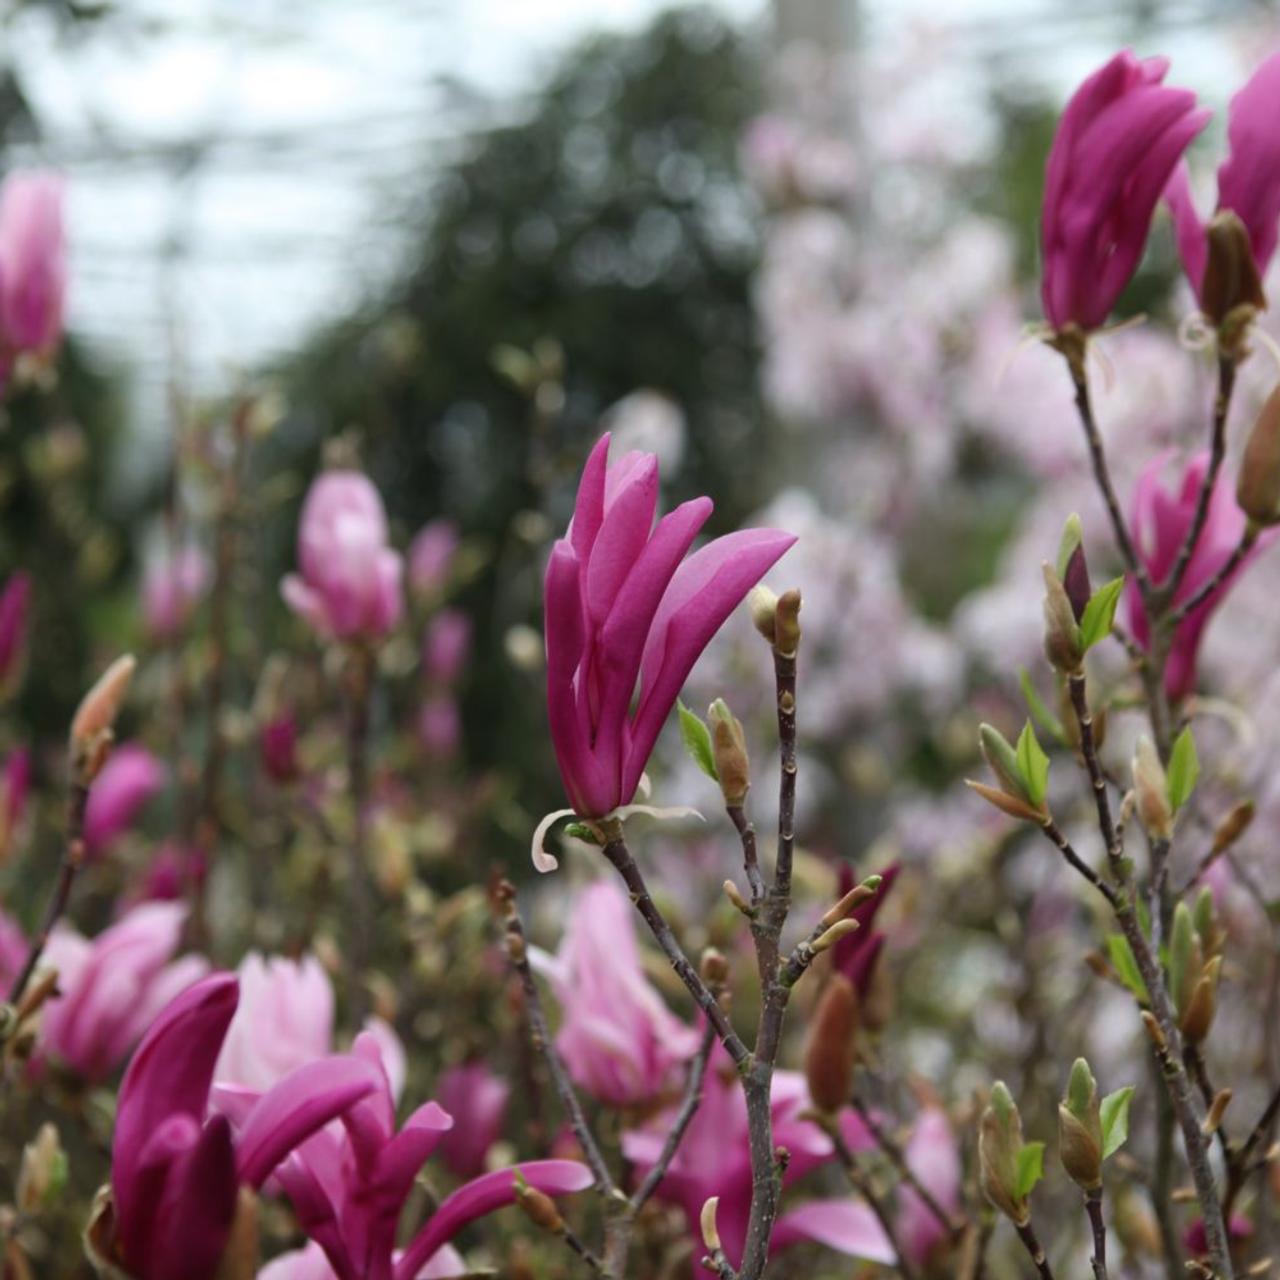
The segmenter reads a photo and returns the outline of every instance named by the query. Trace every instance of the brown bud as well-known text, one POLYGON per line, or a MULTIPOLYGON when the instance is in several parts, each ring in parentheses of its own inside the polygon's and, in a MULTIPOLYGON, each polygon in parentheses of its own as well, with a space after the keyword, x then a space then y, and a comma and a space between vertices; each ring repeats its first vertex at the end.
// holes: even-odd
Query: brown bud
POLYGON ((723 886, 724 892, 734 906, 742 913, 748 916, 752 914, 752 909, 747 901, 732 879, 725 879, 723 886))
POLYGON ((1084 1190, 1095 1190, 1101 1185, 1103 1139, 1096 1082, 1086 1060, 1080 1057, 1073 1066, 1066 1095, 1059 1107, 1060 1160, 1068 1175, 1084 1190))
POLYGON ((16 1189, 16 1204, 19 1210, 27 1214, 34 1214, 57 1198, 65 1185, 67 1177, 67 1160, 54 1125, 46 1121, 40 1128, 34 1140, 23 1147, 16 1189))
POLYGON ((1052 566, 1046 562, 1042 567, 1045 595, 1043 603, 1044 625, 1044 650, 1050 664, 1057 670, 1065 674, 1074 674, 1079 672, 1083 658, 1083 644, 1074 609, 1061 580, 1052 566))
POLYGON ((708 711, 708 719, 711 729, 713 758, 725 805, 737 808, 743 804, 750 786, 750 773, 749 760, 742 726, 722 699, 715 699, 708 711))
POLYGON ((1211 1136, 1220 1128, 1227 1109, 1232 1099, 1233 1094, 1231 1088, 1224 1088, 1215 1094, 1203 1125, 1203 1130, 1206 1136, 1211 1136))
POLYGON ((1016 1106, 1004 1085, 998 1082, 992 1089, 991 1100, 981 1116, 979 1135, 979 1182, 983 1194, 992 1205, 1018 1225, 1024 1225, 1029 1219, 1030 1213, 1026 1198, 1018 1194, 1018 1159, 1023 1144, 1021 1121, 1016 1106))
POLYGON ((115 660, 83 698, 73 718, 70 731, 70 741, 73 764, 79 781, 87 785, 99 773, 109 751, 113 726, 126 696, 136 665, 133 655, 125 655, 115 660))
POLYGON ((1138 740, 1132 763, 1133 784, 1139 818, 1148 834, 1155 839, 1168 839, 1172 836, 1173 812, 1168 797, 1168 786, 1165 771, 1151 739, 1143 734, 1138 740))
POLYGON ((966 785, 977 794, 994 806, 1012 817, 1042 825, 1045 821, 1045 814, 1029 803, 1016 796, 978 782, 966 779, 966 785))
POLYGON ((1159 1051, 1164 1052, 1168 1050, 1168 1044, 1163 1032, 1155 1015, 1148 1010, 1142 1010, 1141 1017, 1144 1027, 1155 1048, 1159 1051))
POLYGON ((1210 221, 1206 232, 1208 252, 1201 288, 1201 307, 1206 316, 1218 327, 1242 307, 1252 311, 1266 310, 1267 304, 1247 230, 1237 214, 1230 210, 1220 210, 1210 221))
POLYGON ((704 1245, 712 1253, 719 1251, 723 1246, 718 1232, 717 1219, 719 1197, 711 1197, 704 1202, 700 1214, 700 1230, 704 1245))
POLYGON ((1270 394, 1259 413, 1240 462, 1237 486, 1237 503, 1256 527, 1267 527, 1280 522, 1280 384, 1270 394))
POLYGON ((539 1228, 553 1234, 561 1234, 564 1230, 564 1222, 554 1201, 546 1193, 526 1184, 517 1188, 517 1203, 528 1219, 539 1228))
POLYGON ((811 945, 811 949, 814 954, 819 954, 831 948, 843 938, 849 936, 860 928, 859 921, 852 919, 844 919, 837 921, 825 929, 814 941, 811 945))
POLYGON ((721 951, 711 946, 703 950, 700 961, 700 970, 702 978, 710 987, 722 987, 729 979, 730 971, 728 960, 721 951))
POLYGON ((804 1058, 805 1073, 813 1105, 822 1112, 833 1113, 849 1101, 855 1063, 855 1034, 858 1022, 858 1002, 855 987, 841 974, 834 974, 822 991, 809 1031, 804 1058))
POLYGON ((821 922, 824 927, 829 927, 839 921, 845 919, 854 908, 874 895, 879 888, 880 878, 875 877, 876 884, 858 883, 851 889, 832 907, 823 915, 821 922))
POLYGON ((801 605, 801 595, 799 590, 793 589, 785 592, 778 598, 775 635, 775 648, 779 655, 789 658, 794 657, 797 651, 801 635, 799 616, 801 605))
POLYGON ((1207 1036, 1216 1014, 1218 984, 1222 963, 1222 957, 1214 957, 1205 964, 1198 980, 1195 985, 1181 1021, 1181 1029, 1187 1042, 1191 1044, 1201 1043, 1207 1036))
POLYGON ((1220 855, 1233 845, 1250 825, 1255 815, 1255 806, 1253 800, 1245 800, 1238 803, 1219 824, 1214 833, 1211 851, 1214 856, 1220 855))
POLYGON ((1128 1252, 1138 1257, 1158 1258, 1163 1255, 1163 1246, 1157 1222, 1143 1198, 1132 1190, 1122 1189, 1117 1195, 1115 1202, 1114 1224, 1118 1237, 1128 1252))

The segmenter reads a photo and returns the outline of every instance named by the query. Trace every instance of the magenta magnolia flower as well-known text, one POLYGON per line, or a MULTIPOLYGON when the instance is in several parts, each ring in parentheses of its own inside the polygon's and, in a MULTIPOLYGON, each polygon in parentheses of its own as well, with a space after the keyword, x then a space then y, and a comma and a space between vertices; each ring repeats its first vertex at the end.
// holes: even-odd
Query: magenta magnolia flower
POLYGON ((169 639, 182 631, 206 591, 209 581, 209 567, 207 558, 196 546, 187 546, 176 554, 162 553, 148 562, 143 580, 143 614, 147 629, 153 638, 160 640, 169 639))
POLYGON ((13 172, 0 187, 0 351, 31 353, 47 357, 56 348, 62 336, 66 265, 62 210, 63 180, 49 172, 13 172))
POLYGON ((423 526, 414 537, 409 548, 407 574, 410 586, 415 591, 425 595, 433 594, 445 586, 451 573, 459 542, 458 529, 452 521, 445 519, 436 519, 423 526))
MULTIPOLYGON (((1208 452, 1200 452, 1186 465, 1178 488, 1170 493, 1160 481, 1171 454, 1166 452, 1152 461, 1141 474, 1134 490, 1129 522, 1135 546, 1154 584, 1159 585, 1172 569, 1180 547, 1192 523, 1198 494, 1208 468, 1208 452)), ((1236 502, 1232 483, 1224 470, 1216 481, 1203 530, 1183 576, 1175 602, 1189 600, 1224 567, 1239 542, 1247 521, 1236 502)), ((1194 688, 1197 653, 1204 629, 1244 565, 1272 540, 1271 532, 1265 533, 1220 588, 1178 625, 1175 633, 1164 678, 1169 697, 1179 700, 1194 688)), ((1145 649, 1150 644, 1150 628, 1136 585, 1131 580, 1126 587, 1126 601, 1133 638, 1145 649)))
POLYGON ((0 596, 0 690, 9 690, 17 681, 25 649, 26 627, 32 579, 24 572, 16 572, 9 577, 0 596))
MULTIPOLYGON (((315 1133, 276 1170, 275 1177, 291 1201, 302 1229, 323 1249, 338 1280, 414 1280, 424 1267, 467 1223, 515 1200, 520 1176, 531 1186, 554 1196, 584 1189, 593 1182, 589 1170, 578 1162, 558 1160, 537 1161, 482 1176, 447 1196, 401 1254, 394 1247, 400 1215, 420 1169, 454 1121, 435 1101, 417 1108, 397 1132, 391 1088, 376 1039, 364 1032, 351 1051, 377 1075, 378 1087, 342 1114, 342 1125, 315 1133)), ((217 1105, 238 1128, 249 1122, 260 1104, 254 1091, 218 1088, 217 1105)))
MULTIPOLYGON (((1276 247, 1280 208, 1280 52, 1264 61, 1230 103, 1228 128, 1229 154, 1219 169, 1217 209, 1235 212, 1246 229, 1259 278, 1264 276, 1276 247)), ((1207 259, 1206 227, 1195 209, 1186 162, 1178 164, 1164 194, 1174 215, 1178 247, 1187 275, 1199 296, 1207 259)))
MULTIPOLYGON (((908 1166, 921 1184, 947 1213, 955 1215, 960 1211, 962 1175, 960 1151, 946 1114, 939 1107, 930 1106, 921 1113, 905 1151, 908 1166)), ((916 1268, 924 1267, 930 1256, 948 1237, 946 1229, 913 1188, 904 1183, 899 1189, 896 1234, 904 1254, 916 1268)))
MULTIPOLYGON (((884 934, 873 929, 874 921, 900 871, 899 864, 893 864, 882 873, 881 885, 875 894, 858 905, 848 916, 859 923, 859 929, 839 941, 832 950, 834 969, 848 979, 860 997, 865 997, 870 989, 877 961, 886 939, 884 934)), ((841 897, 854 888, 856 881, 851 867, 845 862, 839 872, 838 892, 841 897)))
POLYGON ((131 909, 121 920, 90 941, 64 922, 55 927, 41 962, 58 971, 59 994, 46 1004, 40 1025, 39 1052, 74 1069, 84 1079, 95 1083, 105 1078, 126 1056, 166 1005, 208 972, 208 962, 194 954, 175 960, 187 912, 185 905, 169 902, 146 902, 131 909))
POLYGON ((378 1082, 366 1061, 351 1055, 328 1057, 300 1068, 267 1093, 243 1107, 233 1139, 231 1123, 221 1114, 207 1115, 212 1075, 224 1034, 236 1010, 239 989, 233 975, 218 972, 191 988, 161 1012, 132 1060, 121 1085, 112 1156, 112 1186, 114 1218, 113 1260, 135 1280, 213 1280, 229 1235, 241 1183, 259 1189, 282 1159, 296 1146, 375 1089, 378 1082))
POLYGON ((402 556, 388 545, 388 525, 381 497, 368 477, 357 471, 332 470, 321 474, 313 483, 304 504, 298 532, 298 573, 285 576, 281 591, 288 605, 325 637, 380 639, 396 625, 403 611, 402 556))
MULTIPOLYGON (((746 1105, 739 1079, 725 1050, 716 1044, 707 1074, 703 1100, 667 1173, 655 1193, 658 1198, 683 1209, 694 1238, 700 1241, 699 1216, 708 1197, 719 1196, 718 1225, 728 1260, 737 1265, 745 1242, 751 1195, 751 1172, 746 1105)), ((815 1241, 852 1256, 886 1264, 894 1262, 894 1252, 869 1206, 847 1197, 810 1201, 780 1214, 771 1243, 774 1251, 802 1241, 815 1241)), ((802 1075, 780 1070, 774 1076, 772 1098, 774 1143, 790 1152, 786 1186, 834 1157, 833 1142, 810 1120, 802 1118, 811 1105, 802 1075)), ((641 1129, 623 1133, 623 1151, 640 1178, 657 1162, 673 1116, 668 1111, 641 1129)), ((851 1111, 841 1116, 842 1134, 852 1150, 867 1150, 875 1144, 870 1134, 851 1111)))
POLYGON ((656 456, 630 452, 612 464, 607 461, 610 436, 604 435, 592 451, 584 469, 568 534, 554 544, 546 574, 545 591, 548 709, 552 740, 569 801, 581 817, 601 817, 632 800, 656 739, 694 662, 736 605, 795 540, 792 535, 772 529, 743 530, 717 539, 685 560, 685 555, 713 508, 705 496, 683 504, 654 525, 658 484, 656 456), (639 701, 631 711, 639 681, 639 701))
POLYGON ((550 977, 562 1007, 562 1023, 555 1043, 574 1082, 600 1100, 614 1106, 628 1106, 660 1099, 679 1081, 681 1066, 695 1054, 701 1037, 696 1029, 681 1022, 667 1007, 644 973, 634 922, 635 911, 626 893, 611 880, 597 880, 582 890, 573 899, 560 949, 554 959, 539 951, 533 955, 538 967, 550 977))
POLYGON ((115 749, 90 789, 84 820, 84 837, 90 857, 100 855, 116 837, 131 825, 146 804, 164 788, 168 772, 161 762, 141 745, 129 743, 115 749))
MULTIPOLYGON (((290 1251, 275 1258, 258 1272, 256 1280, 340 1280, 321 1246, 311 1241, 304 1248, 290 1251)), ((467 1268, 463 1259, 451 1246, 445 1245, 438 1250, 418 1272, 414 1280, 446 1280, 451 1277, 461 1277, 467 1275, 467 1268)))
POLYGON ((1042 216, 1042 302, 1048 322, 1057 330, 1073 323, 1088 331, 1102 326, 1140 261, 1156 204, 1179 157, 1208 120, 1209 112, 1196 109, 1194 93, 1161 84, 1169 63, 1163 58, 1140 60, 1125 49, 1082 83, 1064 111, 1048 158, 1042 216))
POLYGON ((448 685, 455 683, 461 674, 470 654, 472 631, 471 618, 460 609, 446 608, 436 614, 427 627, 424 637, 422 658, 424 670, 429 679, 439 684, 448 685))
POLYGON ((131 905, 145 901, 175 901, 184 899, 207 875, 207 863, 204 855, 198 848, 184 848, 175 842, 167 842, 159 848, 133 889, 131 905))
POLYGON ((295 781, 299 777, 300 769, 297 754, 297 724, 291 712, 285 711, 267 721, 261 728, 259 739, 260 754, 264 770, 271 780, 282 785, 295 781))
POLYGON ((436 1092, 441 1105, 453 1117, 454 1125, 441 1139, 440 1156, 453 1173, 460 1178, 472 1178, 483 1171, 487 1154, 499 1137, 511 1090, 506 1082, 492 1073, 484 1063, 478 1060, 446 1069, 440 1076, 436 1092))

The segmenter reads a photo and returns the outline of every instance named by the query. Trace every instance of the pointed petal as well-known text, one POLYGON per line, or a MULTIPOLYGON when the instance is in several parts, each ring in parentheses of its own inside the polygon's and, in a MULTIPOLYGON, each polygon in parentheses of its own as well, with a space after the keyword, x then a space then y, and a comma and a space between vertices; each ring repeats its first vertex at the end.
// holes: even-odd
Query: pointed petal
POLYGON ((604 497, 610 434, 606 432, 593 448, 584 467, 577 494, 569 536, 580 563, 586 564, 604 517, 604 497))
POLYGON ((850 1256, 885 1265, 892 1265, 897 1258, 887 1237, 870 1207, 852 1199, 836 1200, 813 1200, 785 1214, 777 1221, 770 1247, 775 1251, 802 1240, 810 1240, 850 1256))

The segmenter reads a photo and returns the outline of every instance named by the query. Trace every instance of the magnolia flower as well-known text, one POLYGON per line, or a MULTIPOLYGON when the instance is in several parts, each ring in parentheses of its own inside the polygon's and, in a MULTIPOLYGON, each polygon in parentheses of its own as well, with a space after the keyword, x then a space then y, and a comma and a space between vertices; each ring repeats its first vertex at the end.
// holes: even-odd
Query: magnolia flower
POLYGON ((0 863, 8 858, 13 849, 13 842, 24 817, 31 780, 31 756, 28 749, 20 746, 15 748, 8 754, 0 771, 0 863))
POLYGON ((333 1056, 302 1066, 260 1098, 256 1096, 241 1108, 235 1131, 223 1114, 206 1115, 214 1067, 224 1035, 236 1009, 238 990, 235 976, 218 972, 191 988, 161 1012, 132 1060, 121 1085, 112 1154, 111 1214, 97 1223, 104 1240, 91 1228, 90 1239, 108 1259, 135 1280, 213 1280, 229 1237, 240 1185, 259 1188, 290 1150, 377 1088, 378 1082, 367 1061, 353 1056, 333 1056))
MULTIPOLYGON (((961 1207, 962 1168, 959 1149, 945 1112, 931 1105, 921 1113, 905 1151, 908 1168, 946 1213, 957 1215, 961 1207)), ((896 1224, 896 1235, 905 1256, 917 1268, 924 1267, 931 1255, 948 1237, 947 1228, 909 1183, 900 1186, 896 1224)))
POLYGON ((487 1154, 499 1136, 510 1093, 508 1084, 490 1071, 484 1063, 478 1060, 446 1069, 440 1076, 436 1090, 439 1102, 454 1118, 454 1125, 443 1137, 439 1148, 441 1157, 453 1173, 460 1178, 471 1178, 483 1171, 487 1154))
POLYGON ((145 805, 164 787, 167 777, 166 767, 141 745, 129 743, 115 749, 92 785, 86 807, 84 822, 84 837, 89 857, 100 855, 114 839, 130 826, 145 805))
POLYGON ((186 546, 175 555, 166 552, 152 558, 147 564, 143 584, 143 615, 148 632, 157 640, 169 639, 181 632, 206 590, 209 582, 209 566, 206 556, 195 546, 186 546))
POLYGON ((456 753, 462 738, 462 719, 457 700, 451 693, 442 691, 429 695, 420 707, 417 719, 417 731, 419 740, 424 750, 432 757, 438 759, 447 759, 456 753))
MULTIPOLYGON (((1229 155, 1218 170, 1217 211, 1229 210, 1237 215, 1246 230, 1258 278, 1265 275, 1276 246, 1280 205, 1280 52, 1266 59, 1230 103, 1228 122, 1229 155)), ((1194 205, 1186 162, 1178 164, 1164 194, 1174 215, 1178 248, 1186 273, 1199 297, 1202 293, 1208 250, 1205 225, 1194 205)))
POLYGON ((197 848, 185 848, 174 842, 168 842, 159 848, 135 886, 132 897, 134 903, 144 901, 174 901, 183 899, 204 880, 207 870, 205 855, 197 848))
POLYGON ((300 771, 297 755, 297 723, 290 712, 282 712, 263 724, 259 736, 260 754, 264 771, 271 780, 281 785, 296 781, 300 771))
MULTIPOLYGON (((900 871, 900 867, 895 863, 882 872, 880 885, 875 894, 862 902, 849 913, 849 918, 858 922, 860 928, 838 941, 832 949, 834 969, 849 981, 860 998, 865 998, 870 990, 877 961, 886 939, 884 934, 873 929, 874 920, 900 871)), ((852 869, 846 863, 841 865, 839 874, 838 893, 842 897, 853 889, 856 883, 852 869)))
POLYGON ((414 537, 409 547, 407 573, 410 587, 416 592, 429 595, 439 591, 447 582, 457 553, 459 538, 456 525, 448 519, 436 519, 423 526, 414 537))
POLYGON ((627 895, 611 880, 598 880, 580 891, 571 904, 560 950, 554 959, 539 950, 531 953, 532 960, 550 977, 562 1007, 562 1024, 555 1043, 573 1080, 601 1101, 614 1106, 629 1106, 660 1099, 677 1080, 680 1067, 696 1053, 701 1035, 683 1023, 670 1011, 645 976, 634 924, 634 909, 627 895))
POLYGON ((90 941, 66 923, 59 923, 52 932, 41 963, 58 971, 58 994, 45 1005, 40 1025, 39 1051, 75 1070, 85 1081, 100 1082, 120 1063, 167 1004, 208 972, 208 962, 194 954, 175 960, 188 910, 184 905, 170 902, 146 902, 131 909, 121 920, 90 941))
MULTIPOLYGON (((708 1197, 719 1196, 717 1224, 727 1258, 736 1266, 741 1257, 749 1218, 752 1181, 745 1096, 727 1052, 717 1043, 706 1076, 703 1099, 668 1170, 655 1192, 656 1197, 683 1209, 693 1237, 700 1240, 699 1217, 708 1197)), ((836 1200, 812 1200, 780 1214, 771 1239, 774 1251, 808 1239, 846 1254, 889 1265, 896 1256, 870 1207, 846 1197, 836 1200)), ((773 1078, 772 1109, 774 1143, 790 1153, 784 1185, 789 1185, 834 1156, 834 1144, 805 1114, 812 1106, 802 1077, 796 1072, 776 1071, 773 1078)), ((668 1111, 646 1126, 623 1134, 623 1152, 641 1178, 658 1160, 674 1114, 668 1111)), ((842 1135, 852 1150, 867 1150, 875 1141, 851 1111, 840 1116, 842 1135)))
POLYGON ((744 530, 719 538, 685 560, 685 555, 712 510, 709 497, 688 501, 654 525, 658 483, 656 457, 632 452, 609 465, 607 433, 593 450, 585 466, 569 531, 553 547, 546 574, 545 592, 548 710, 551 735, 564 785, 573 809, 583 817, 601 817, 632 801, 656 739, 694 662, 735 606, 794 541, 792 535, 769 529, 744 530))
POLYGON ((324 637, 380 639, 396 625, 403 611, 401 555, 388 546, 388 526, 380 494, 368 478, 360 472, 335 470, 323 473, 313 483, 304 504, 298 532, 298 560, 300 573, 287 575, 280 586, 286 603, 324 637))
POLYGON ((31 587, 31 578, 26 572, 16 572, 9 577, 0 596, 0 690, 7 691, 17 682, 25 648, 26 626, 31 587))
MULTIPOLYGON (((1130 510, 1130 526, 1135 547, 1153 584, 1160 585, 1171 570, 1191 525, 1209 460, 1207 451, 1195 455, 1184 469, 1179 487, 1171 493, 1160 481, 1171 454, 1166 452, 1153 460, 1137 479, 1130 510)), ((1224 471, 1219 474, 1210 501, 1205 523, 1180 584, 1174 604, 1190 600, 1223 569, 1239 544, 1247 519, 1236 503, 1231 481, 1224 471)), ((1181 699, 1195 687, 1196 659, 1203 631, 1240 571, 1273 536, 1268 530, 1205 602, 1190 613, 1176 628, 1165 673, 1166 690, 1171 699, 1181 699)), ((1145 650, 1150 644, 1150 626, 1135 582, 1126 585, 1126 600, 1132 637, 1145 650)))
POLYGON ((457 681, 468 659, 472 636, 472 625, 470 617, 460 609, 449 608, 439 611, 428 625, 424 637, 422 657, 424 670, 429 679, 443 685, 450 685, 457 681))
POLYGON ((1042 301, 1047 319, 1056 330, 1073 323, 1088 331, 1102 326, 1140 261, 1156 203, 1180 155, 1210 117, 1207 111, 1196 109, 1194 93, 1161 84, 1169 63, 1163 58, 1140 60, 1125 49, 1082 83, 1064 111, 1048 157, 1042 215, 1042 301))
MULTIPOLYGON (((290 1251, 277 1257, 258 1272, 257 1280, 339 1280, 338 1274, 331 1265, 322 1247, 314 1242, 309 1242, 304 1248, 290 1251)), ((464 1260, 450 1245, 444 1245, 419 1271, 413 1280, 443 1280, 448 1277, 464 1276, 467 1272, 464 1260)))
POLYGON ((63 180, 49 172, 12 172, 0 188, 0 351, 30 353, 47 357, 61 340, 66 273, 66 256, 63 232, 63 180))
MULTIPOLYGON (((376 1039, 363 1032, 351 1052, 377 1076, 377 1087, 343 1114, 343 1125, 315 1133, 275 1170, 275 1178, 290 1199, 301 1226, 312 1241, 322 1247, 337 1280, 413 1280, 467 1223, 517 1199, 520 1181, 553 1196, 587 1188, 593 1180, 589 1170, 579 1162, 559 1160, 536 1161, 482 1176, 447 1196, 401 1254, 394 1249, 400 1215, 420 1169, 454 1121, 435 1101, 418 1107, 397 1132, 391 1087, 376 1039)), ((218 1087, 215 1105, 240 1130, 262 1106, 255 1091, 218 1087)))
POLYGON ((28 943, 20 926, 9 916, 0 909, 0 999, 7 995, 24 963, 28 952, 28 943))

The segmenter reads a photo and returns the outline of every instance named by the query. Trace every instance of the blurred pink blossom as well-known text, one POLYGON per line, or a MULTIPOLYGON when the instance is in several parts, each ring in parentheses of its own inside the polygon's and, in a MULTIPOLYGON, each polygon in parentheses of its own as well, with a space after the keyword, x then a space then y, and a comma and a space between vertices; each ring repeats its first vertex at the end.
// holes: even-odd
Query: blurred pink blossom
MULTIPOLYGON (((907 1165, 921 1184, 947 1213, 958 1216, 961 1206, 962 1167, 959 1147, 945 1112, 939 1107, 928 1107, 920 1114, 905 1151, 907 1165)), ((904 1183, 899 1190, 896 1232, 904 1253, 914 1266, 923 1267, 931 1255, 948 1237, 947 1229, 911 1185, 904 1183)))
POLYGON ((9 692, 18 680, 25 651, 28 612, 32 580, 27 573, 20 571, 9 576, 0 597, 0 690, 9 692))
POLYGON ((186 546, 175 555, 163 551, 149 560, 145 569, 143 587, 143 614, 148 632, 156 640, 169 639, 181 632, 206 590, 209 582, 209 567, 207 557, 196 546, 186 546))
POLYGON ((443 685, 451 685, 457 681, 463 670, 470 654, 473 627, 470 617, 460 609, 448 608, 439 611, 428 624, 424 635, 422 659, 425 672, 429 679, 443 685))
POLYGON ((63 231, 63 179, 46 171, 20 171, 11 173, 0 187, 0 351, 30 353, 47 358, 61 341, 66 277, 66 254, 63 231))
POLYGON ((0 772, 0 863, 8 858, 13 851, 14 842, 25 815, 31 780, 31 756, 27 747, 17 746, 9 753, 0 772))
POLYGON ((440 1145, 441 1158, 458 1178, 472 1178, 484 1171, 486 1155, 499 1137, 510 1094, 510 1087, 505 1081, 491 1072, 483 1061, 473 1061, 446 1069, 440 1076, 436 1090, 438 1100, 454 1119, 454 1127, 445 1134, 440 1145))
POLYGON ((442 518, 431 521, 422 527, 413 538, 408 555, 407 577, 411 590, 424 595, 431 595, 440 591, 447 583, 453 567, 459 544, 458 529, 454 522, 442 518))
POLYGON ((29 945, 20 925, 0 909, 0 999, 6 998, 11 987, 26 959, 29 945))
POLYGON ((417 722, 418 738, 424 750, 434 759, 448 759, 456 753, 461 742, 462 732, 462 719, 457 700, 450 692, 437 692, 429 695, 420 706, 417 722))
POLYGON ((295 781, 300 772, 297 754, 297 723, 292 713, 286 711, 277 715, 262 725, 259 738, 260 755, 265 773, 272 781, 282 785, 295 781))
POLYGON ((164 788, 167 778, 167 768, 140 744, 127 743, 115 749, 90 789, 84 820, 84 835, 89 857, 100 856, 115 838, 131 825, 145 805, 164 788))

